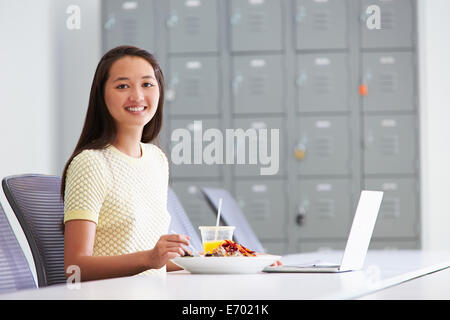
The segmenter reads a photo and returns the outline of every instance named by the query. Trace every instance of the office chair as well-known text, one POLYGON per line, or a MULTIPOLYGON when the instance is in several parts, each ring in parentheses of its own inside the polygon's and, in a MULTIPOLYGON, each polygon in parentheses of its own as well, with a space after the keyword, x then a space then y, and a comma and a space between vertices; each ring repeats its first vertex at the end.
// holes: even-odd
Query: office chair
POLYGON ((7 219, 7 218, 5 213, 0 203, 0 294, 19 290, 23 289, 36 288, 32 273, 29 267, 28 263, 24 254, 7 219))
POLYGON ((254 251, 263 253, 264 249, 237 203, 228 191, 218 188, 209 188, 203 187, 202 191, 207 201, 216 215, 218 210, 219 199, 222 198, 222 202, 221 219, 226 225, 235 226, 233 237, 235 241, 254 251))
POLYGON ((169 229, 181 234, 189 235, 191 239, 190 240, 191 245, 198 251, 203 251, 202 247, 202 243, 199 236, 196 232, 180 202, 177 197, 174 191, 169 186, 168 191, 168 202, 167 207, 169 212, 171 216, 171 223, 169 229))
POLYGON ((42 287, 66 282, 66 278, 64 270, 64 243, 63 224, 64 208, 60 193, 61 177, 35 174, 25 174, 23 175, 10 176, 3 179, 2 184, 6 197, 23 230, 30 247, 36 268, 36 273, 39 287, 42 287))

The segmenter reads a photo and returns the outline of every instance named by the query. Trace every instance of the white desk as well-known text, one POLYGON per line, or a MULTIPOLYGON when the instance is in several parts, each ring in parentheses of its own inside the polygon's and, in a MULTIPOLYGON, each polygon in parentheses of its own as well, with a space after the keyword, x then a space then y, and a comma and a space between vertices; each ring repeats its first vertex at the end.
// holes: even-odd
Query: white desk
POLYGON ((400 300, 404 299, 411 300, 450 300, 450 268, 449 268, 420 277, 376 292, 360 297, 359 300, 400 300))
MULTIPOLYGON (((369 251, 363 270, 357 271, 333 274, 291 273, 264 273, 249 275, 194 275, 184 271, 169 273, 164 276, 139 276, 81 283, 81 289, 70 289, 65 285, 61 285, 44 288, 21 291, 8 294, 0 295, 0 299, 142 299, 229 300, 263 300, 330 299, 351 299, 360 297, 381 289, 395 285, 403 282, 450 266, 450 252, 425 252, 417 250, 402 250, 400 251, 369 251)), ((331 251, 292 255, 284 256, 282 260, 285 264, 298 263, 313 261, 319 258, 332 262, 339 262, 342 255, 342 251, 331 251)))

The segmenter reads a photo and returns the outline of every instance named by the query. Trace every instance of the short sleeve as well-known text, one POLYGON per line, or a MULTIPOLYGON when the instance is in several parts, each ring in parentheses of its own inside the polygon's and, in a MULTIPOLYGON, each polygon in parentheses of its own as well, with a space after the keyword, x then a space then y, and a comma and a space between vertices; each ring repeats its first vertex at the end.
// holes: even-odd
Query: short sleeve
POLYGON ((67 170, 65 191, 64 208, 64 222, 71 220, 75 220, 79 219, 92 221, 97 224, 100 211, 108 191, 107 178, 107 167, 99 154, 92 150, 85 150, 75 157, 71 162, 67 170))
POLYGON ((166 155, 161 148, 154 144, 150 144, 151 146, 157 150, 157 152, 160 156, 162 160, 164 168, 164 170, 167 170, 168 175, 169 173, 169 164, 168 159, 166 155))

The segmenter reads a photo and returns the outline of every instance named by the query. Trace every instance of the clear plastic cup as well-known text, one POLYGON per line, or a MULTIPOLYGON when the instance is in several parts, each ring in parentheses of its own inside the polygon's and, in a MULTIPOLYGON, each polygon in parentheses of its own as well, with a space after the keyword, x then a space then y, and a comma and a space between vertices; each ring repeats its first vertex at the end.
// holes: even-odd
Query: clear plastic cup
POLYGON ((201 234, 202 241, 204 252, 203 254, 212 253, 212 250, 216 248, 222 244, 226 240, 232 240, 233 234, 235 227, 233 226, 199 226, 201 234))

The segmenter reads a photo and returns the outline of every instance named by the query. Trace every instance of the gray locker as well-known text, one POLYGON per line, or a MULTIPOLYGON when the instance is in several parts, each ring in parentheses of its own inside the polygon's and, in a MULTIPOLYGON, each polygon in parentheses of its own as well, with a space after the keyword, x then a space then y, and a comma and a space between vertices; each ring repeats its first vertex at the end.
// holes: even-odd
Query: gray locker
POLYGON ((420 241, 419 239, 407 240, 409 239, 404 240, 400 240, 398 239, 392 240, 388 239, 384 240, 372 239, 369 246, 369 250, 393 250, 391 251, 402 249, 402 250, 409 249, 416 249, 420 248, 420 241))
POLYGON ((171 115, 215 115, 219 114, 219 80, 218 61, 216 57, 175 57, 170 59, 170 71, 167 81, 166 99, 169 103, 168 110, 171 115))
MULTIPOLYGON (((166 82, 166 105, 164 130, 160 138, 170 162, 170 175, 183 199, 183 203, 195 225, 216 223, 214 216, 204 202, 197 197, 195 186, 211 185, 232 190, 261 242, 273 250, 281 250, 284 244, 290 252, 327 248, 344 249, 360 188, 387 188, 371 247, 378 248, 415 248, 420 242, 420 192, 415 187, 419 168, 417 79, 416 0, 167 0, 142 0, 132 1, 102 0, 102 27, 104 48, 125 44, 137 44, 156 54, 163 68, 166 82), (275 176, 261 176, 261 170, 271 166, 261 164, 258 152, 257 165, 249 165, 250 145, 245 150, 245 164, 227 164, 226 128, 266 128, 279 128, 279 168, 275 176), (178 128, 185 128, 190 164, 178 165, 181 140, 171 142, 171 134, 178 128), (216 136, 207 135, 207 128, 217 129, 222 136, 222 164, 207 163, 205 157, 211 159, 216 136), (374 13, 368 9, 380 9, 381 29, 370 29, 374 13), (201 125, 193 122, 202 119, 201 125), (194 146, 194 139, 201 141, 194 146)), ((235 156, 239 146, 233 144, 235 156)), ((271 152, 271 140, 267 152, 271 152)))
POLYGON ((349 118, 345 116, 334 116, 308 117, 304 116, 299 119, 298 135, 295 143, 293 155, 296 160, 299 175, 338 174, 344 175, 350 174, 351 163, 352 159, 351 155, 349 118))
POLYGON ((311 49, 342 49, 347 47, 347 0, 341 0, 337 1, 329 0, 296 0, 296 13, 295 17, 296 29, 296 47, 298 50, 311 49))
POLYGON ((256 51, 281 50, 283 46, 282 27, 282 2, 270 0, 232 0, 230 4, 231 46, 232 51, 256 51))
POLYGON ((109 0, 101 2, 104 8, 103 11, 104 50, 105 52, 114 47, 121 45, 132 45, 140 47, 154 53, 154 38, 155 20, 153 6, 153 1, 143 0, 126 1, 122 0, 109 0))
POLYGON ((388 115, 384 116, 364 116, 364 174, 416 174, 418 157, 416 149, 417 140, 416 136, 417 132, 415 115, 388 115))
MULTIPOLYGON (((222 170, 223 164, 210 164, 205 160, 204 153, 207 148, 213 141, 203 141, 204 136, 206 129, 216 129, 222 131, 218 119, 177 120, 170 120, 170 133, 171 139, 170 150, 171 176, 178 178, 179 177, 218 177, 222 176, 222 170), (181 147, 184 140, 188 139, 186 145, 190 145, 190 150, 185 152, 191 152, 191 159, 190 164, 175 164, 174 157, 179 157, 183 158, 185 156, 184 152, 186 148, 181 147), (176 129, 185 129, 181 136, 172 138, 172 135, 176 129)), ((220 160, 225 161, 225 154, 224 155, 220 160)), ((223 144, 225 147, 225 142, 223 144)))
POLYGON ((332 111, 349 111, 349 85, 350 81, 349 74, 349 63, 347 53, 318 53, 316 54, 302 54, 298 55, 298 69, 296 83, 298 95, 298 111, 303 112, 332 111))
POLYGON ((169 16, 166 21, 166 25, 168 32, 169 52, 174 53, 205 52, 218 52, 218 27, 217 0, 170 0, 170 11, 169 16))
POLYGON ((409 47, 414 45, 413 36, 413 21, 415 14, 412 0, 362 0, 360 10, 361 14, 360 19, 361 26, 362 46, 364 48, 409 47), (379 29, 372 27, 372 18, 376 17, 379 12, 380 22, 379 29), (370 7, 376 5, 379 9, 372 10, 370 7))
MULTIPOLYGON (((275 164, 266 164, 262 165, 259 155, 259 144, 263 144, 267 146, 267 148, 263 148, 262 153, 272 159, 277 155, 271 154, 273 147, 273 143, 278 143, 278 162, 279 168, 277 176, 284 175, 286 174, 286 164, 285 129, 286 125, 284 119, 279 117, 273 118, 252 118, 250 119, 246 118, 234 119, 233 129, 241 128, 245 131, 249 129, 254 129, 255 135, 248 135, 249 137, 246 141, 246 156, 245 154, 246 164, 237 164, 237 160, 235 160, 234 172, 236 177, 247 176, 261 176, 260 167, 267 167, 275 164), (279 129, 279 141, 271 141, 270 129, 279 129), (258 135, 258 130, 265 129, 267 130, 267 140, 264 141, 263 135, 258 135), (257 159, 256 164, 249 164, 250 152, 257 159), (250 138, 255 141, 250 142, 250 138)), ((234 147, 235 159, 237 158, 237 145, 235 142, 234 147)))
POLYGON ((183 181, 175 181, 172 186, 173 189, 180 201, 196 231, 200 235, 198 227, 201 226, 211 226, 216 224, 216 216, 204 199, 201 190, 202 187, 213 187, 217 188, 222 186, 220 181, 205 181, 199 180, 197 181, 191 181, 187 182, 183 181))
POLYGON ((278 255, 283 255, 287 254, 287 246, 285 242, 276 241, 272 241, 268 240, 270 241, 263 241, 262 244, 265 253, 269 254, 278 255))
POLYGON ((363 98, 363 107, 364 111, 382 111, 413 110, 415 106, 414 67, 414 55, 410 52, 384 52, 382 53, 363 53, 363 59, 362 84, 367 86, 367 93, 363 98))
POLYGON ((345 248, 346 242, 345 240, 323 241, 304 241, 302 240, 298 242, 296 251, 293 252, 295 253, 300 252, 304 253, 305 252, 315 252, 319 251, 324 252, 335 250, 344 250, 345 248))
POLYGON ((267 240, 274 239, 283 239, 286 234, 285 216, 286 208, 286 184, 284 180, 269 180, 260 179, 256 180, 235 180, 235 198, 240 206, 250 225, 255 232, 258 238, 267 240))
POLYGON ((309 238, 317 238, 321 239, 347 237, 350 226, 350 222, 354 213, 353 209, 351 191, 351 183, 349 179, 332 179, 323 178, 319 179, 299 179, 299 189, 296 191, 291 191, 296 200, 296 206, 291 213, 289 222, 296 225, 294 238, 309 238))
POLYGON ((284 111, 284 84, 282 58, 278 55, 270 56, 262 55, 260 56, 241 56, 233 58, 232 92, 233 98, 234 114, 246 114, 280 113, 284 111))
POLYGON ((375 227, 373 237, 378 238, 391 238, 414 237, 418 235, 418 198, 413 196, 417 194, 417 186, 415 178, 401 178, 386 177, 382 178, 375 178, 365 179, 364 185, 366 189, 384 191, 383 198, 378 217, 375 227))

